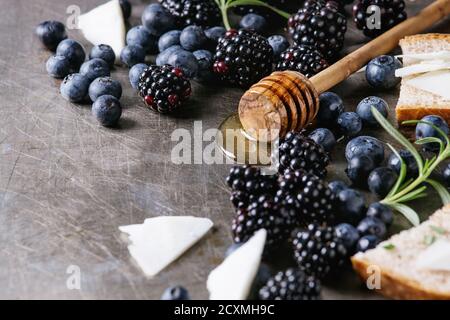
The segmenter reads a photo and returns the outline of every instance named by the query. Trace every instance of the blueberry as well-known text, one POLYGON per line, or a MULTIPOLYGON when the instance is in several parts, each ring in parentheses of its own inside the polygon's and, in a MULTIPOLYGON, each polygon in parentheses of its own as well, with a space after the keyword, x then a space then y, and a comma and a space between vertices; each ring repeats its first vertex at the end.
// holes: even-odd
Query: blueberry
POLYGON ((122 49, 120 57, 121 60, 126 66, 131 67, 136 64, 145 62, 145 50, 142 46, 136 45, 128 45, 122 49))
POLYGON ((176 23, 174 18, 162 5, 158 4, 149 4, 145 9, 142 15, 142 23, 148 30, 152 35, 156 36, 160 36, 167 31, 174 29, 176 23))
POLYGON ((272 268, 268 265, 262 262, 260 265, 256 275, 253 281, 251 289, 249 294, 248 299, 252 300, 253 299, 257 299, 259 291, 269 280, 272 276, 273 272, 272 268))
POLYGON ((343 134, 348 137, 352 137, 358 135, 361 131, 363 126, 362 121, 362 120, 358 114, 354 112, 344 112, 338 116, 337 120, 337 124, 340 131, 343 134))
POLYGON ((126 41, 127 45, 137 45, 142 47, 148 53, 155 53, 157 50, 157 44, 158 40, 156 36, 151 35, 147 29, 141 25, 133 27, 129 30, 126 36, 126 41))
POLYGON ((203 48, 208 40, 202 28, 199 26, 191 25, 193 26, 188 26, 181 32, 180 39, 180 43, 183 48, 189 51, 193 51, 198 50, 203 48))
POLYGON ((402 159, 406 166, 406 176, 410 178, 413 178, 418 176, 418 165, 413 155, 407 150, 401 150, 399 151, 400 159, 395 153, 391 153, 391 154, 388 159, 388 167, 389 167, 394 170, 397 174, 400 174, 401 164, 400 158, 402 159))
POLYGON ((120 99, 122 95, 122 87, 119 81, 114 80, 110 77, 101 77, 94 80, 90 85, 88 90, 90 99, 95 102, 100 96, 106 95, 110 95, 120 99))
POLYGON ((197 75, 199 67, 196 57, 191 52, 184 50, 177 50, 170 54, 167 63, 175 67, 180 68, 183 72, 188 78, 193 78, 197 75))
MULTIPOLYGON (((436 137, 445 142, 444 137, 436 130, 431 126, 425 123, 418 123, 416 127, 415 133, 416 139, 420 139, 428 137, 436 137)), ((442 117, 435 115, 429 115, 422 118, 421 121, 429 122, 435 126, 440 129, 447 135, 449 134, 449 128, 447 123, 442 117)), ((439 143, 428 143, 423 146, 426 151, 435 152, 439 150, 439 143)))
POLYGON ((107 127, 111 127, 117 125, 122 113, 122 108, 120 102, 116 97, 109 95, 103 95, 96 99, 92 106, 92 113, 94 117, 98 120, 100 124, 107 127))
POLYGON ((168 60, 171 54, 179 50, 184 50, 181 46, 177 45, 175 45, 168 48, 159 54, 158 55, 156 58, 156 63, 158 66, 162 66, 163 65, 168 64, 168 60))
POLYGON ((357 186, 363 187, 367 186, 367 180, 370 173, 375 169, 375 165, 371 157, 366 155, 362 154, 354 156, 349 162, 347 166, 346 173, 349 179, 357 186))
POLYGON ((335 232, 338 238, 342 239, 346 248, 351 252, 353 252, 360 237, 360 235, 357 229, 353 226, 347 223, 341 223, 335 227, 335 232))
POLYGON ((388 104, 383 99, 374 96, 370 96, 363 99, 358 105, 356 111, 361 118, 364 123, 370 126, 379 126, 378 121, 374 117, 372 113, 372 107, 374 107, 380 112, 383 117, 387 118, 388 114, 388 104))
POLYGON ((180 45, 180 39, 181 31, 179 30, 173 30, 164 34, 159 38, 158 45, 159 52, 162 52, 168 48, 175 45, 180 45))
POLYGON ((61 41, 67 39, 67 35, 66 30, 64 24, 58 21, 45 21, 41 23, 36 27, 36 34, 45 47, 46 47, 50 50, 54 51, 57 47, 61 41))
POLYGON ((74 102, 81 102, 87 97, 90 81, 88 78, 78 73, 74 73, 65 77, 60 86, 60 91, 63 97, 67 100, 74 102))
POLYGON ((263 285, 265 285, 272 275, 272 270, 270 266, 262 262, 260 265, 257 273, 254 280, 253 285, 255 287, 259 290, 263 285))
POLYGON ((225 253, 225 256, 223 257, 227 258, 229 256, 242 246, 245 243, 234 243, 228 247, 225 253))
POLYGON ((207 38, 208 38, 213 45, 217 45, 218 42, 220 38, 221 38, 225 35, 226 31, 225 27, 217 26, 205 30, 205 34, 207 38))
POLYGON ((171 287, 165 290, 161 298, 161 300, 190 300, 190 297, 188 291, 184 288, 180 286, 174 286, 176 287, 171 287))
POLYGON ((141 75, 146 68, 148 68, 148 65, 144 64, 140 63, 142 64, 137 64, 132 67, 129 72, 129 79, 132 87, 137 90, 138 88, 139 80, 141 75))
POLYGON ((347 145, 345 151, 345 156, 348 161, 352 158, 357 155, 361 155, 363 154, 369 156, 374 161, 375 165, 379 165, 384 159, 384 147, 382 143, 377 139, 373 137, 367 136, 359 136, 352 139, 347 145))
POLYGON ((63 78, 73 72, 72 67, 70 61, 65 56, 61 56, 55 55, 50 57, 47 61, 46 65, 46 69, 49 75, 55 78, 63 78))
POLYGON ((393 213, 390 207, 386 205, 382 204, 378 202, 376 202, 369 205, 366 215, 368 217, 376 218, 380 220, 388 227, 393 224, 393 213))
POLYGON ((113 49, 108 45, 104 44, 100 44, 93 47, 89 55, 90 59, 93 59, 98 58, 103 60, 110 66, 108 67, 113 67, 116 57, 113 49))
POLYGON ((333 127, 336 121, 339 116, 344 110, 344 105, 342 99, 336 94, 332 92, 323 92, 319 97, 319 110, 317 115, 317 119, 320 125, 328 127, 333 127))
POLYGON ((372 249, 376 247, 380 242, 380 239, 373 235, 367 235, 360 238, 357 244, 357 252, 364 252, 370 249, 372 249))
POLYGON ((367 235, 373 235, 380 239, 382 239, 386 236, 387 232, 387 230, 386 226, 380 219, 372 217, 366 217, 358 224, 357 229, 358 231, 362 236, 367 235))
POLYGON ((277 62, 280 58, 282 53, 289 48, 290 45, 288 41, 284 36, 280 35, 275 35, 271 36, 267 39, 274 52, 274 58, 277 62))
POLYGON ((318 128, 309 134, 309 138, 310 138, 323 147, 326 151, 331 152, 334 147, 336 144, 336 140, 333 133, 328 129, 326 128, 318 128))
POLYGON ((56 50, 56 54, 59 55, 66 56, 69 60, 73 68, 78 69, 85 60, 86 56, 84 49, 82 45, 76 41, 71 39, 65 39, 59 43, 56 50))
POLYGON ((383 197, 387 195, 397 181, 397 175, 393 169, 386 167, 375 168, 369 175, 368 182, 369 190, 374 193, 380 197, 383 197))
POLYGON ((80 69, 80 73, 84 75, 91 81, 92 81, 97 78, 106 76, 110 76, 110 70, 108 65, 103 59, 95 58, 93 59, 88 61, 82 64, 81 68, 80 69))
POLYGON ((342 221, 355 225, 363 218, 366 211, 365 200, 363 195, 359 191, 352 189, 348 188, 341 191, 337 196, 337 200, 339 211, 342 217, 342 221))
POLYGON ((267 19, 262 16, 257 14, 251 13, 248 14, 244 16, 243 16, 240 22, 240 28, 254 31, 258 33, 263 34, 266 30, 268 26, 267 19))
POLYGON ((400 83, 401 79, 395 76, 395 70, 401 68, 402 68, 402 63, 396 58, 392 56, 386 55, 382 55, 370 61, 367 66, 365 72, 368 83, 373 87, 379 89, 390 89, 396 87, 400 83))
POLYGON ((200 80, 204 81, 211 80, 213 77, 212 67, 213 63, 213 55, 210 51, 204 50, 198 50, 194 52, 193 53, 193 54, 197 60, 198 64, 198 68, 199 68, 197 76, 200 80))
POLYGON ((349 188, 346 183, 340 180, 334 180, 336 181, 331 181, 328 185, 329 189, 336 195, 341 191, 349 188))
POLYGON ((449 188, 450 186, 450 164, 447 164, 444 169, 443 172, 443 178, 445 183, 449 188))
POLYGON ((132 10, 132 6, 130 2, 127 0, 119 0, 123 15, 125 20, 127 20, 130 18, 132 10))

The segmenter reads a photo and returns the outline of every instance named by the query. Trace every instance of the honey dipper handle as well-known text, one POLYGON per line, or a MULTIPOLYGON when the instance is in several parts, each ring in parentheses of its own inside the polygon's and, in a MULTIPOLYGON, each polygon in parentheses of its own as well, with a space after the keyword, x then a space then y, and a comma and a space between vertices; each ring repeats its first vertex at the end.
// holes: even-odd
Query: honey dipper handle
POLYGON ((404 21, 345 57, 310 79, 319 93, 326 91, 338 84, 360 69, 372 59, 380 55, 388 53, 397 47, 400 40, 406 36, 420 33, 424 31, 440 20, 450 15, 450 0, 437 0, 430 5, 422 10, 419 14, 404 21))

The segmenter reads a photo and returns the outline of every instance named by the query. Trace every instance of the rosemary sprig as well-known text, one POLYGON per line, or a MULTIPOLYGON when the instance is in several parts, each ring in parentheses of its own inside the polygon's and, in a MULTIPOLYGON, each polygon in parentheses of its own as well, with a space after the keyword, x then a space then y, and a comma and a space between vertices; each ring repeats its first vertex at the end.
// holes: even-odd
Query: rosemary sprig
POLYGON ((450 141, 446 134, 440 129, 431 123, 423 121, 413 120, 403 122, 403 124, 412 124, 425 123, 433 127, 443 138, 445 142, 438 138, 434 137, 423 138, 415 141, 415 144, 422 145, 428 143, 435 143, 439 144, 439 153, 435 156, 429 159, 423 160, 421 155, 411 143, 381 115, 376 108, 372 107, 372 113, 381 126, 396 140, 413 155, 418 165, 419 173, 415 179, 405 181, 406 171, 406 165, 396 150, 390 145, 388 145, 401 161, 401 170, 398 179, 393 187, 386 197, 380 202, 403 214, 413 225, 418 225, 420 221, 418 214, 411 208, 403 203, 420 198, 425 197, 427 188, 426 184, 430 185, 436 190, 444 204, 450 203, 450 194, 442 184, 429 178, 438 165, 450 157, 450 141))
POLYGON ((290 14, 271 5, 262 0, 214 0, 220 9, 222 16, 224 25, 227 29, 231 29, 231 27, 228 16, 228 10, 231 8, 241 6, 250 6, 248 5, 256 6, 260 6, 265 7, 275 12, 281 16, 287 19, 290 17, 290 14))

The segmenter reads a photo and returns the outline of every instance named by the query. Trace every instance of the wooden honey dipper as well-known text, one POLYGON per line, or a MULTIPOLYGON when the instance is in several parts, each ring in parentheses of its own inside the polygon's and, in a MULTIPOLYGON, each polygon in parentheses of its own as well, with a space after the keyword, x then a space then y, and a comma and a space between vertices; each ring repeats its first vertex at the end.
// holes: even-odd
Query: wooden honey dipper
POLYGON ((335 63, 310 79, 297 72, 289 71, 275 72, 254 85, 243 95, 239 104, 238 113, 241 124, 246 133, 257 140, 269 141, 275 138, 273 132, 282 137, 289 131, 293 130, 297 131, 303 128, 314 120, 317 114, 319 106, 319 94, 328 90, 341 82, 360 69, 372 59, 378 56, 389 52, 396 48, 400 40, 406 36, 423 32, 434 24, 450 15, 450 0, 438 0, 422 10, 418 15, 406 20, 335 63))

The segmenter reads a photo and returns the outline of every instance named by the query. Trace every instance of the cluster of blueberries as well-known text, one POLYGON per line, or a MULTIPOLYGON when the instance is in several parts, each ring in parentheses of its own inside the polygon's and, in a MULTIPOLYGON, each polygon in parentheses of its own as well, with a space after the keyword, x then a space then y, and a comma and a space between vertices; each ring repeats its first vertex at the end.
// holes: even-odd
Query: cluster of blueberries
MULTIPOLYGON (((217 26, 205 29, 195 25, 190 25, 178 30, 176 20, 161 4, 152 4, 146 7, 142 15, 142 24, 131 29, 127 35, 127 46, 121 54, 121 62, 130 67, 140 65, 130 71, 130 80, 133 87, 137 88, 140 72, 144 67, 145 53, 158 54, 156 58, 156 65, 168 64, 180 69, 189 78, 201 81, 209 81, 214 80, 213 68, 212 68, 215 49, 220 38, 225 35, 226 29, 221 26, 217 26)), ((267 22, 264 17, 254 14, 248 14, 241 19, 240 28, 249 29, 262 33, 267 27, 267 22)), ((275 57, 279 57, 283 51, 289 47, 289 42, 284 36, 277 35, 267 38, 274 50, 275 57)))
POLYGON ((146 53, 157 54, 156 63, 158 66, 168 64, 181 69, 188 78, 195 78, 199 80, 210 80, 212 77, 212 67, 213 55, 212 51, 217 44, 219 38, 225 34, 226 30, 222 27, 214 27, 205 30, 201 27, 193 25, 188 26, 181 30, 176 29, 177 26, 175 18, 163 7, 159 4, 152 4, 146 7, 142 15, 142 25, 137 26, 129 30, 126 37, 127 41, 127 47, 122 51, 121 59, 124 64, 132 68, 130 71, 130 81, 133 87, 137 89, 140 74, 144 67, 145 57, 146 53))
MULTIPOLYGON (((329 186, 336 196, 340 207, 340 212, 345 212, 346 216, 342 219, 347 222, 337 226, 336 230, 347 242, 349 248, 353 248, 357 251, 365 251, 374 247, 387 236, 387 231, 393 220, 392 210, 387 206, 377 202, 371 204, 366 208, 364 197, 362 193, 347 186, 343 181, 338 180, 330 182, 329 186)), ((383 144, 378 139, 368 136, 359 136, 349 141, 345 150, 345 155, 348 162, 347 175, 354 185, 362 188, 367 187, 373 193, 382 199, 389 192, 395 183, 400 172, 401 160, 392 152, 388 158, 386 166, 381 166, 385 156, 383 144)), ((412 154, 407 150, 400 150, 399 154, 406 166, 406 177, 413 178, 418 177, 418 166, 412 154)), ((415 134, 417 139, 432 137, 443 139, 436 129, 425 123, 419 123, 416 127, 415 134)), ((423 121, 431 123, 447 134, 450 132, 447 122, 441 117, 436 115, 424 116, 423 121)), ((423 145, 424 152, 436 152, 439 148, 438 143, 431 142, 423 145)), ((443 178, 446 184, 450 187, 450 164, 447 164, 443 171, 443 178)))
MULTIPOLYGON (((188 78, 209 82, 215 79, 212 66, 215 48, 219 40, 226 32, 225 27, 219 26, 206 29, 194 25, 190 25, 181 30, 177 29, 177 20, 162 5, 155 3, 147 6, 142 15, 142 25, 135 26, 128 31, 126 37, 126 44, 119 57, 122 64, 130 68, 129 75, 131 86, 137 90, 140 76, 148 66, 145 62, 147 54, 157 54, 156 65, 168 64, 181 69, 188 78)), ((65 26, 59 21, 45 21, 37 27, 36 32, 44 45, 56 54, 49 58, 46 64, 47 72, 53 77, 63 80, 60 89, 62 96, 71 102, 78 103, 92 101, 92 113, 103 126, 115 126, 123 113, 120 101, 122 90, 120 82, 111 78, 111 71, 117 58, 111 47, 105 44, 94 46, 90 52, 86 61, 86 51, 80 43, 72 39, 68 39, 65 26)), ((243 17, 240 22, 240 28, 249 29, 262 33, 266 30, 268 24, 266 18, 250 13, 243 17)), ((275 59, 290 46, 285 36, 276 35, 267 38, 274 50, 275 59)), ((125 0, 120 0, 125 19, 129 18, 131 11, 131 4, 125 0)))
MULTIPOLYGON (((347 160, 347 166, 346 173, 353 186, 364 189, 368 189, 374 194, 381 198, 387 195, 394 185, 400 172, 401 161, 395 153, 391 153, 387 160, 387 165, 382 165, 385 158, 385 149, 383 143, 374 137, 359 135, 364 126, 373 128, 379 126, 371 111, 372 106, 376 108, 384 117, 388 117, 388 104, 383 99, 373 96, 363 99, 358 105, 355 112, 346 112, 341 98, 333 92, 326 92, 320 95, 320 106, 317 118, 319 126, 325 126, 312 131, 309 136, 328 151, 332 150, 336 143, 336 137, 344 136, 350 138, 345 149, 345 156, 347 160)), ((351 188, 341 180, 330 182, 329 186, 337 197, 341 212, 346 213, 345 222, 337 226, 336 230, 346 240, 349 247, 359 251, 365 251, 374 247, 386 237, 388 227, 392 224, 393 218, 392 209, 378 202, 372 203, 367 209, 363 193, 351 188)), ((395 70, 403 66, 399 60, 391 56, 380 56, 371 61, 365 69, 366 79, 371 86, 378 89, 391 89, 398 85, 400 79, 395 77, 395 70)), ((413 178, 418 176, 418 166, 412 154, 407 150, 400 150, 399 154, 407 167, 407 177, 413 178)), ((421 139, 427 137, 436 137, 443 141, 443 137, 431 126, 425 123, 419 123, 415 130, 416 139, 421 139)), ((423 117, 422 120, 431 123, 446 133, 450 132, 448 125, 442 117, 435 115, 423 117)), ((425 152, 436 152, 439 148, 438 143, 428 143, 423 146, 425 152)), ((447 185, 450 186, 450 164, 443 170, 443 177, 447 185)))
POLYGON ((70 102, 79 103, 89 100, 93 102, 92 109, 92 113, 97 120, 104 126, 112 126, 116 125, 122 114, 122 108, 119 100, 122 94, 122 87, 119 81, 115 80, 110 77, 110 71, 114 64, 115 60, 115 54, 111 47, 107 45, 102 45, 94 46, 90 52, 88 61, 86 61, 86 55, 85 50, 79 42, 67 38, 66 28, 61 22, 55 21, 46 21, 38 25, 36 32, 44 45, 50 50, 56 52, 46 61, 46 67, 48 74, 55 78, 64 79, 60 86, 60 91, 63 97, 70 102))

